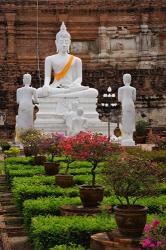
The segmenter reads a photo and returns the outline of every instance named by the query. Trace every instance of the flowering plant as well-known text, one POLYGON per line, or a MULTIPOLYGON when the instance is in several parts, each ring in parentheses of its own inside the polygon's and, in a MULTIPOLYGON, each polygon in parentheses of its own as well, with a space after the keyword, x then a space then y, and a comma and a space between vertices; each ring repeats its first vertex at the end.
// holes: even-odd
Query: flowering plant
POLYGON ((159 220, 153 220, 152 224, 146 224, 144 230, 145 239, 143 241, 141 245, 142 245, 140 249, 138 250, 162 250, 166 249, 166 239, 164 237, 164 233, 162 232, 162 228, 159 226, 160 222, 159 220))
POLYGON ((40 144, 41 151, 44 153, 52 155, 51 156, 51 162, 53 162, 53 160, 56 155, 60 155, 61 154, 61 150, 60 143, 62 139, 63 141, 64 136, 63 134, 57 133, 53 133, 45 135, 40 144))
POLYGON ((25 130, 21 133, 20 138, 21 141, 24 147, 25 150, 25 148, 28 149, 31 153, 32 155, 37 156, 40 152, 40 146, 39 146, 42 139, 43 134, 41 130, 33 128, 31 129, 25 130))
POLYGON ((100 134, 87 132, 80 132, 80 133, 74 136, 69 137, 66 141, 64 145, 64 154, 69 156, 74 160, 86 160, 92 163, 92 167, 91 171, 92 177, 92 185, 94 188, 95 184, 95 170, 97 166, 98 163, 104 160, 109 156, 110 156, 113 151, 114 147, 112 143, 108 141, 107 137, 100 134))
POLYGON ((159 189, 160 182, 164 176, 163 169, 158 164, 146 159, 142 158, 141 155, 132 155, 125 153, 111 157, 110 161, 106 164, 104 174, 105 180, 107 184, 112 190, 115 194, 117 198, 122 205, 125 203, 128 205, 134 204, 140 198, 145 196, 154 195, 159 189))

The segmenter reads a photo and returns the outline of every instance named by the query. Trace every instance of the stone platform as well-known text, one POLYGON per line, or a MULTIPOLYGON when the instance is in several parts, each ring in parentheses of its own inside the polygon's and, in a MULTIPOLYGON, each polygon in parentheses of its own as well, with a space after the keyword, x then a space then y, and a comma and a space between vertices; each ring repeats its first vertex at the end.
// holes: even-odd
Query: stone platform
MULTIPOLYGON (((60 211, 61 215, 66 216, 77 215, 81 216, 94 215, 101 213, 103 211, 101 207, 96 207, 90 208, 86 207, 86 208, 81 205, 65 205, 60 207, 60 211)), ((108 213, 112 213, 112 206, 108 206, 104 208, 108 213)))
MULTIPOLYGON (((38 98, 39 100, 39 104, 38 106, 39 110, 36 114, 36 119, 34 123, 35 128, 41 129, 46 132, 63 132, 66 136, 67 134, 67 128, 65 122, 65 117, 68 112, 69 114, 69 107, 70 107, 72 103, 76 102, 78 103, 78 107, 83 109, 84 113, 84 117, 87 118, 87 131, 98 132, 103 134, 106 135, 108 134, 108 124, 107 122, 103 122, 99 119, 99 115, 96 109, 97 98, 95 97, 90 97, 92 98, 86 97, 65 97, 65 95, 53 96, 55 95, 51 96, 38 98)), ((116 123, 111 123, 110 126, 110 134, 113 135, 116 127, 116 123)))
POLYGON ((95 234, 91 236, 91 242, 90 249, 93 250, 138 250, 140 246, 140 242, 141 238, 140 237, 130 238, 132 237, 123 236, 116 230, 115 230, 111 232, 106 232, 95 234))

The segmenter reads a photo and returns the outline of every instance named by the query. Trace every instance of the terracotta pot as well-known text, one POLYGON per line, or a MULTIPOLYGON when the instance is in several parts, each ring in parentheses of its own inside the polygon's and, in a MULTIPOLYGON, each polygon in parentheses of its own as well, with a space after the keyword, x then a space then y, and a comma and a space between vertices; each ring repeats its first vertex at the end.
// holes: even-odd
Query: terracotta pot
POLYGON ((61 174, 57 174, 59 175, 56 175, 55 180, 57 185, 64 188, 67 187, 71 187, 73 184, 73 176, 71 175, 63 174, 65 175, 61 174))
POLYGON ((46 175, 50 175, 49 176, 58 174, 59 170, 59 163, 55 162, 46 162, 44 163, 45 171, 46 175))
POLYGON ((93 187, 89 185, 83 185, 81 186, 80 187, 80 198, 84 207, 94 207, 98 206, 103 199, 104 194, 104 190, 102 186, 97 186, 93 187))
POLYGON ((123 235, 127 236, 138 237, 142 235, 146 222, 147 214, 147 207, 142 206, 138 205, 129 205, 131 206, 124 205, 121 205, 114 207, 115 215, 115 219, 118 226, 119 232, 123 235))
POLYGON ((23 148, 24 154, 26 157, 34 155, 33 154, 33 153, 31 149, 32 148, 26 147, 23 148))

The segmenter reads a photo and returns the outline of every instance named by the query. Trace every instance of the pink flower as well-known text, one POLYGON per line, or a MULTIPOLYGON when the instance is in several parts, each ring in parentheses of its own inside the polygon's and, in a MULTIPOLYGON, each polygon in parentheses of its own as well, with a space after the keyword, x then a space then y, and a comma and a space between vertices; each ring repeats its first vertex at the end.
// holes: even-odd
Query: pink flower
POLYGON ((160 224, 160 221, 158 220, 154 220, 152 223, 152 229, 155 229, 158 224, 160 224))
POLYGON ((161 247, 159 246, 163 243, 161 241, 157 241, 156 243, 157 247, 161 247))
POLYGON ((151 241, 150 238, 148 238, 144 240, 143 244, 143 248, 145 248, 151 245, 151 241))
POLYGON ((155 244, 153 243, 152 242, 149 246, 150 248, 155 249, 155 244))
POLYGON ((148 224, 146 224, 144 228, 145 233, 149 233, 150 229, 150 225, 148 224))

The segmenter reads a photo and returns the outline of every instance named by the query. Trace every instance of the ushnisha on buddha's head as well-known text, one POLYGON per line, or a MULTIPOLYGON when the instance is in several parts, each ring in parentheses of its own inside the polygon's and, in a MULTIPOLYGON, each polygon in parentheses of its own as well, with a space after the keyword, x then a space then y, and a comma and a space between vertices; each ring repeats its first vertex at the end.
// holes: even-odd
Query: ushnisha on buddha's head
POLYGON ((131 75, 128 73, 127 73, 123 75, 123 81, 125 85, 130 85, 131 81, 131 75))
POLYGON ((23 85, 28 86, 31 84, 31 78, 32 78, 30 74, 28 73, 27 73, 23 75, 23 85))
POLYGON ((71 43, 71 37, 67 30, 65 25, 63 21, 62 24, 60 28, 60 31, 56 34, 56 38, 55 42, 57 50, 57 52, 59 52, 63 54, 65 54, 69 52, 69 48, 71 43))

